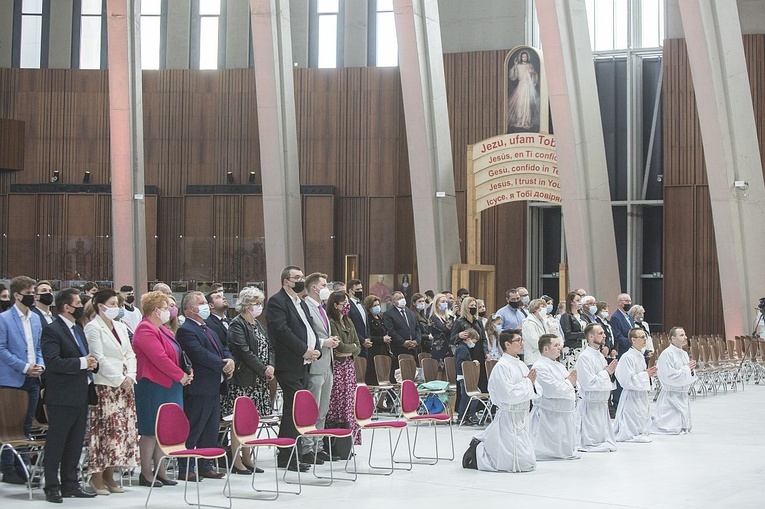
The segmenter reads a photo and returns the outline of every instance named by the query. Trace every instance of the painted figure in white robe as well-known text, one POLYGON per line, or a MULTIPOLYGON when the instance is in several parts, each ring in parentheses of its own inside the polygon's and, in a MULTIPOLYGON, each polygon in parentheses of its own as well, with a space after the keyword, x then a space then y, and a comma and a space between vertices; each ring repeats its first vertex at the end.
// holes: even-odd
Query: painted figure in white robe
POLYGON ((529 427, 529 401, 537 397, 533 387, 536 377, 536 370, 531 370, 517 357, 523 350, 523 342, 517 329, 501 332, 499 340, 504 352, 491 374, 488 387, 492 402, 498 409, 495 418, 483 433, 474 438, 480 442, 476 448, 476 458, 478 470, 489 471, 522 472, 535 470, 536 460, 529 427))
POLYGON ((630 442, 647 443, 652 441, 649 437, 651 424, 649 392, 651 388, 649 379, 656 374, 656 366, 647 369, 644 355, 647 339, 646 333, 641 327, 630 328, 628 336, 633 346, 627 352, 623 354, 615 371, 616 377, 623 389, 618 405, 614 427, 614 434, 618 442, 630 442))
POLYGON ((523 51, 514 58, 512 67, 508 70, 508 80, 517 82, 515 88, 511 93, 508 99, 508 132, 515 132, 515 128, 528 129, 539 125, 540 103, 540 98, 538 89, 539 75, 530 59, 528 51, 523 51))
POLYGON ((673 327, 670 332, 670 346, 663 351, 657 361, 658 377, 661 384, 661 391, 657 399, 651 430, 652 434, 678 434, 690 432, 692 427, 690 405, 689 390, 696 380, 694 371, 696 367, 696 361, 690 360, 688 354, 681 348, 687 344, 687 337, 683 328, 673 327))
POLYGON ((616 387, 611 378, 619 362, 615 359, 608 365, 601 351, 605 342, 605 333, 601 325, 593 323, 586 326, 584 332, 587 342, 587 346, 581 353, 575 365, 578 377, 581 399, 577 408, 579 440, 579 450, 586 452, 616 452, 616 444, 608 408, 608 403, 611 391, 616 387))
POLYGON ((538 349, 541 355, 532 367, 537 372, 536 381, 537 393, 541 396, 534 401, 534 406, 531 412, 531 433, 537 460, 579 459, 576 414, 576 395, 577 373, 575 369, 570 372, 558 361, 563 345, 562 340, 554 334, 544 334, 539 338, 538 349))

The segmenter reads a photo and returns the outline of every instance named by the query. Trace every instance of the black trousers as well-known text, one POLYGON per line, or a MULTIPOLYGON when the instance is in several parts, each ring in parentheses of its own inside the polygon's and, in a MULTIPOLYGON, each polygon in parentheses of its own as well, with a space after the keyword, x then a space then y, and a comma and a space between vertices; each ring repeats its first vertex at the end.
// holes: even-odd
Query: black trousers
MULTIPOLYGON (((221 416, 220 395, 185 395, 184 400, 184 411, 189 421, 190 430, 186 445, 188 449, 199 448, 212 448, 217 447, 221 416)), ((204 472, 212 469, 211 461, 200 459, 199 466, 200 471, 204 472)), ((186 459, 179 459, 179 473, 186 473, 186 459)), ((190 473, 194 471, 193 461, 189 468, 190 473)))
MULTIPOLYGON (((309 365, 304 365, 303 372, 291 371, 278 371, 274 374, 282 390, 283 398, 283 410, 282 417, 279 429, 278 437, 297 438, 298 434, 292 415, 294 402, 295 393, 299 390, 308 389, 308 371, 309 365)), ((284 455, 285 459, 289 456, 290 451, 286 449, 280 449, 280 454, 284 455)))
POLYGON ((83 445, 88 413, 87 401, 83 401, 82 406, 61 406, 53 404, 48 404, 48 430, 46 439, 44 463, 45 483, 48 488, 61 486, 64 491, 75 488, 79 485, 78 476, 78 465, 83 445), (59 482, 59 467, 60 469, 61 477, 59 482))

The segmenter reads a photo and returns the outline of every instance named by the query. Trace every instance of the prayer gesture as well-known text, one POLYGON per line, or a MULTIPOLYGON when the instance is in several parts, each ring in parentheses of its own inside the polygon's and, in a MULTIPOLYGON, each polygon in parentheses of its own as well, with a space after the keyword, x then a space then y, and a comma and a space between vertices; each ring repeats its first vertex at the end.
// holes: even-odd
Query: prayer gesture
POLYGON ((647 373, 649 377, 651 377, 655 376, 657 372, 657 367, 655 366, 649 367, 651 368, 646 369, 646 373, 647 373))
POLYGON ((529 372, 527 376, 528 379, 534 384, 536 380, 537 373, 536 369, 534 369, 532 368, 529 372))
POLYGON ((605 368, 608 374, 610 375, 614 374, 616 368, 618 364, 618 360, 615 359, 609 363, 605 368))
POLYGON ((697 364, 695 360, 691 360, 688 365, 691 371, 695 370, 697 364))
POLYGON ((577 373, 576 369, 573 369, 566 378, 573 386, 575 386, 577 382, 577 373))

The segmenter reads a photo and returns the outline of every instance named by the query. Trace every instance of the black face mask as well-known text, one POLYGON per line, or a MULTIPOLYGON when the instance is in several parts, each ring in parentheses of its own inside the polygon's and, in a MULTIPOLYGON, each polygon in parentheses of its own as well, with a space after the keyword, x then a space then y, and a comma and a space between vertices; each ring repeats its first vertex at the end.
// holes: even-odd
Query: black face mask
POLYGON ((79 321, 82 317, 83 316, 84 306, 76 307, 72 306, 75 310, 71 313, 75 321, 79 321))
POLYGON ((47 293, 49 294, 42 294, 38 295, 40 303, 46 306, 50 306, 53 303, 54 299, 53 294, 47 293))
POLYGON ((301 293, 305 288, 305 281, 295 282, 293 289, 293 291, 297 294, 301 293))
POLYGON ((469 312, 470 315, 475 316, 477 313, 477 308, 468 308, 469 312))
POLYGON ((358 291, 354 292, 354 295, 357 300, 361 300, 363 296, 363 292, 361 291, 358 291))
POLYGON ((486 313, 486 311, 482 311, 478 313, 479 317, 485 317, 486 313))
POLYGON ((33 295, 22 295, 21 303, 25 306, 29 308, 34 307, 35 301, 35 296, 33 295))
POLYGON ((135 300, 135 297, 131 295, 131 296, 126 297, 125 301, 129 304, 131 304, 132 305, 135 300))
POLYGON ((3 312, 9 309, 12 305, 11 301, 9 300, 0 300, 0 312, 3 312))
POLYGON ((522 304, 522 302, 520 301, 514 301, 516 302, 510 301, 509 304, 512 308, 516 309, 520 307, 522 304))
POLYGON ((630 309, 632 305, 630 304, 625 304, 623 307, 624 312, 627 313, 630 309))

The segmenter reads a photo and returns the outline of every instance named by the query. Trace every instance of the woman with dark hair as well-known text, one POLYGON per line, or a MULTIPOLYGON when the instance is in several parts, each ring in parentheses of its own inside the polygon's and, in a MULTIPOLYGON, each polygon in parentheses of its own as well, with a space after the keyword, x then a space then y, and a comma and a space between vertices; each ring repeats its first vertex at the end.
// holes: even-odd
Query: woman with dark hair
POLYGON ((0 313, 4 312, 12 306, 12 303, 10 299, 10 294, 8 288, 4 284, 0 283, 0 313))
POLYGON ((90 408, 89 461, 88 467, 91 474, 90 484, 97 495, 107 495, 124 491, 114 480, 114 466, 131 468, 137 466, 138 456, 138 438, 134 388, 137 368, 136 357, 131 345, 127 327, 117 320, 120 310, 117 293, 111 289, 104 289, 95 294, 91 301, 97 316, 84 327, 90 353, 99 362, 99 370, 93 374, 93 382, 98 398, 98 404, 90 408))
POLYGON ((330 322, 331 335, 338 337, 339 345, 334 349, 333 380, 329 409, 326 418, 326 422, 336 422, 349 423, 356 437, 355 445, 361 444, 361 433, 356 432, 359 427, 354 417, 354 407, 355 391, 357 383, 355 374, 354 357, 362 351, 355 327, 349 316, 350 306, 348 295, 344 292, 337 291, 330 294, 326 304, 326 311, 330 322))
POLYGON ((577 292, 568 292, 566 299, 566 312, 560 316, 560 323, 564 336, 564 347, 571 349, 578 349, 582 348, 584 337, 583 331, 586 324, 580 315, 581 303, 580 305, 581 298, 577 292))
POLYGON ((375 295, 369 295, 364 300, 363 304, 367 314, 367 322, 372 346, 368 348, 367 357, 367 369, 365 379, 366 384, 370 386, 374 386, 378 384, 374 362, 374 357, 378 355, 386 355, 391 356, 390 343, 391 339, 386 328, 382 317, 381 304, 381 299, 375 295))
POLYGON ((421 332, 422 341, 421 346, 422 351, 429 353, 431 352, 432 336, 429 331, 428 320, 425 313, 426 305, 426 296, 420 293, 415 293, 412 297, 412 309, 417 317, 418 326, 421 332))

